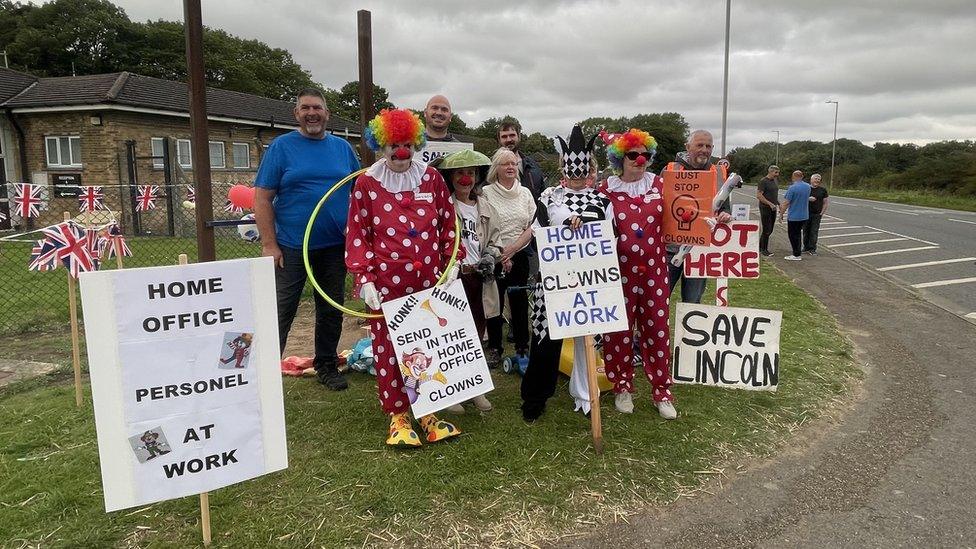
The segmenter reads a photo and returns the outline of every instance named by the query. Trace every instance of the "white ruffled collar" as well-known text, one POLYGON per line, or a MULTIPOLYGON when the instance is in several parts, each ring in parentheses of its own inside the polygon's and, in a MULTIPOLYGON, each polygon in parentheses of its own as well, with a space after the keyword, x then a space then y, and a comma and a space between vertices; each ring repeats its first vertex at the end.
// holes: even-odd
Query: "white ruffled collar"
POLYGON ((415 158, 412 159, 410 168, 406 171, 401 173, 394 172, 387 166, 387 162, 385 158, 381 158, 366 170, 366 175, 380 182, 381 186, 389 192, 393 193, 409 191, 413 191, 420 186, 422 179, 427 169, 427 164, 420 161, 415 158))
POLYGON ((606 188, 608 192, 622 192, 631 197, 641 196, 646 194, 653 189, 653 185, 656 175, 650 172, 645 172, 641 180, 634 182, 625 182, 620 179, 619 176, 613 175, 608 178, 606 188))

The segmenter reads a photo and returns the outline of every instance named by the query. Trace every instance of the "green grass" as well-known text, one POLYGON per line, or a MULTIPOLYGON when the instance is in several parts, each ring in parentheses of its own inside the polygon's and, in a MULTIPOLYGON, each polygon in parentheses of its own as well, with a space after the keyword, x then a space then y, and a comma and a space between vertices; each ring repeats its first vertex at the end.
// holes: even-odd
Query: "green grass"
MULTIPOLYGON (((519 378, 494 371, 493 411, 482 416, 471 411, 455 420, 464 433, 458 439, 412 451, 400 451, 383 446, 387 422, 377 404, 373 378, 353 373, 350 390, 333 394, 310 379, 284 379, 290 465, 287 470, 213 492, 210 497, 215 545, 221 547, 402 545, 406 546, 517 545, 522 542, 549 540, 627 516, 649 504, 689 494, 733 463, 748 462, 780 445, 801 425, 824 412, 847 391, 858 374, 852 363, 852 350, 825 309, 769 267, 759 281, 733 282, 730 292, 733 305, 784 310, 782 366, 778 393, 753 392, 676 385, 678 421, 661 421, 648 398, 649 384, 639 375, 634 415, 617 414, 609 394, 602 398, 605 452, 600 458, 592 452, 588 420, 573 412, 564 377, 546 414, 535 425, 524 424, 517 408, 519 378)), ((15 385, 0 392, 0 537, 8 545, 183 547, 199 544, 198 503, 194 496, 112 514, 104 513, 90 395, 83 410, 75 409, 70 381, 63 373, 15 385)), ((8 345, 0 339, 0 356, 7 356, 8 345)))
POLYGON ((976 211, 976 197, 955 196, 926 190, 889 190, 867 189, 849 189, 845 188, 831 191, 832 195, 844 197, 859 198, 919 206, 924 206, 969 211, 976 211))

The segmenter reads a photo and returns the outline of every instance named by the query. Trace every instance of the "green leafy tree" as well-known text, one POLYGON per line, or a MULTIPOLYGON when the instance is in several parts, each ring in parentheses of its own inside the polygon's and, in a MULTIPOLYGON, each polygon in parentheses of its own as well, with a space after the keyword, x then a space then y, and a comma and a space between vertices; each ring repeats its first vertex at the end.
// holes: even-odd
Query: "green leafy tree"
MULTIPOLYGON (((326 99, 331 113, 356 122, 360 121, 359 81, 349 81, 339 90, 325 90, 326 99)), ((383 109, 395 108, 394 104, 389 101, 389 92, 384 88, 374 83, 372 88, 373 114, 377 114, 383 109)))

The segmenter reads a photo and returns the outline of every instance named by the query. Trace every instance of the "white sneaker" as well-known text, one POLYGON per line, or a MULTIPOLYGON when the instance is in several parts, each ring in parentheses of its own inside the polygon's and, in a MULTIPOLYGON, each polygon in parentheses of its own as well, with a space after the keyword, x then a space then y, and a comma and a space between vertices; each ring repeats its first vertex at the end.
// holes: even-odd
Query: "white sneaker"
POLYGON ((796 256, 790 255, 784 257, 785 260, 796 261, 800 261, 803 259, 799 256, 796 256))
POLYGON ((472 398, 471 400, 475 406, 478 410, 483 412, 492 411, 493 407, 489 400, 483 395, 479 395, 472 398))
POLYGON ((464 414, 466 409, 460 404, 455 404, 445 409, 446 412, 457 414, 464 414))
POLYGON ((617 393, 615 400, 615 407, 619 412, 628 414, 633 413, 634 407, 631 393, 627 392, 617 393))
POLYGON ((668 401, 662 401, 656 403, 659 413, 661 417, 667 420, 672 420, 677 418, 677 412, 672 402, 668 401))

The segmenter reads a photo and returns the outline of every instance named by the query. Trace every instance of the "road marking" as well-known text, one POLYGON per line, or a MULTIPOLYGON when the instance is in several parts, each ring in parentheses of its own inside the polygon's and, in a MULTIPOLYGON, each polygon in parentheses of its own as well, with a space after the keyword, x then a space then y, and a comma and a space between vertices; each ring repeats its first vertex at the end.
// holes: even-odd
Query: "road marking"
POLYGON ((976 312, 973 312, 966 315, 964 316, 967 318, 972 319, 976 319, 976 312))
POLYGON ((865 228, 869 228, 875 230, 879 230, 897 236, 902 237, 920 242, 931 245, 938 245, 938 243, 932 242, 909 236, 900 234, 870 226, 865 226, 865 228))
POLYGON ((895 213, 909 215, 917 216, 920 214, 907 211, 906 211, 890 209, 883 208, 873 207, 874 210, 876 210, 895 213))
POLYGON ((938 249, 938 246, 923 246, 913 248, 899 249, 875 252, 856 254, 843 256, 847 258, 855 258, 875 256, 883 255, 906 252, 934 249, 938 249))
POLYGON ((863 228, 863 226, 845 226, 843 227, 839 226, 835 226, 833 227, 821 227, 821 231, 833 230, 842 229, 856 229, 863 228))
POLYGON ((859 205, 855 204, 847 202, 842 202, 835 199, 833 199, 830 201, 832 205, 833 204, 845 206, 857 206, 859 205))
POLYGON ((821 226, 832 225, 842 224, 846 223, 845 221, 841 221, 837 220, 839 221, 831 221, 823 222, 822 221, 821 226))
POLYGON ((888 271, 897 270, 920 267, 931 266, 972 261, 976 261, 976 257, 969 257, 965 258, 959 258, 944 260, 933 261, 917 263, 892 266, 880 268, 876 269, 879 271, 888 271))
POLYGON ((915 284, 912 285, 913 288, 926 288, 968 283, 976 282, 976 277, 971 277, 969 278, 964 278, 943 280, 923 283, 915 284))
POLYGON ((856 236, 877 234, 881 234, 883 231, 874 230, 876 231, 859 232, 855 233, 822 236, 818 238, 821 240, 833 238, 838 238, 856 236))
POLYGON ((965 223, 972 224, 976 224, 976 222, 972 221, 962 220, 950 218, 946 218, 950 221, 965 223))
POLYGON ((860 245, 880 243, 899 241, 910 240, 909 238, 899 237, 900 238, 883 239, 849 243, 837 244, 828 245, 828 247, 833 248, 860 245))

